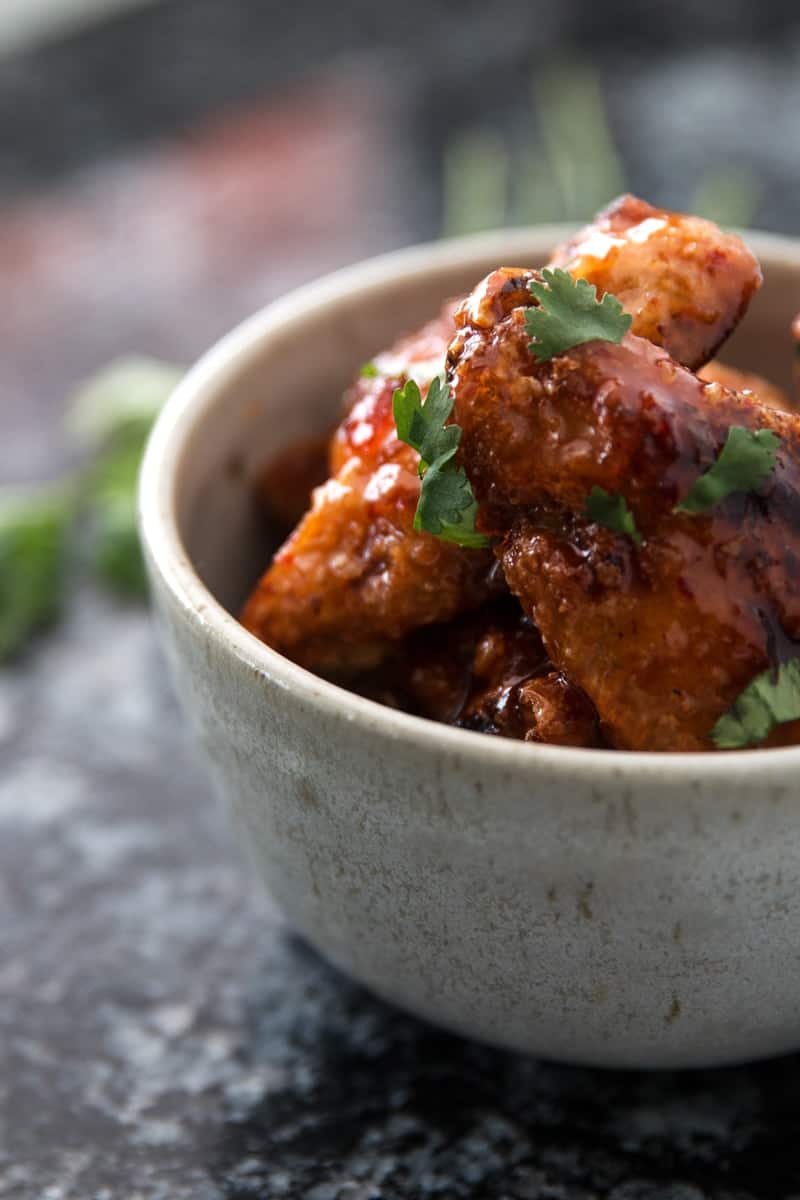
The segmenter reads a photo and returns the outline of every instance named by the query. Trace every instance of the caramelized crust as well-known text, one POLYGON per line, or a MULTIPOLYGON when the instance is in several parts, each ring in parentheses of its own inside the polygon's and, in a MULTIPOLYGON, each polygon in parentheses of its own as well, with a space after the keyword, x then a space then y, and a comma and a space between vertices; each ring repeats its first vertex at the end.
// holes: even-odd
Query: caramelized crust
POLYGON ((576 747, 596 747, 602 745, 597 714, 589 699, 560 671, 552 669, 546 673, 523 682, 514 689, 505 710, 500 710, 497 719, 498 731, 508 736, 522 737, 526 741, 576 747), (502 719, 510 708, 511 721, 504 725, 502 719), (516 728, 522 732, 512 733, 516 728))
POLYGON ((457 420, 464 430, 461 455, 482 507, 482 525, 504 539, 498 553, 508 582, 541 633, 550 658, 594 702, 607 738, 620 749, 685 750, 712 748, 709 731, 755 674, 762 671, 800 635, 800 418, 764 406, 717 383, 703 383, 648 341, 629 334, 622 345, 592 342, 542 364, 529 355, 522 311, 515 307, 489 328, 471 325, 469 303, 459 312, 460 329, 451 354, 457 420), (777 467, 756 496, 732 495, 705 515, 672 512, 699 474, 713 463, 733 423, 750 429, 771 428, 782 437, 777 467), (585 515, 586 498, 594 485, 624 496, 644 537, 643 548, 590 522, 585 515))
MULTIPOLYGON (((671 506, 685 494, 697 474, 712 464, 730 424, 794 431, 797 419, 760 404, 751 393, 737 394, 716 383, 704 383, 648 341, 628 333, 622 345, 605 342, 587 343, 541 364, 530 354, 523 309, 515 308, 492 328, 479 330, 464 323, 455 338, 451 358, 456 419, 463 429, 460 452, 477 497, 486 506, 482 524, 497 534, 491 516, 491 509, 556 501, 580 509, 593 486, 649 498, 643 520, 654 510, 654 501, 671 506), (666 461, 663 450, 668 439, 675 453, 666 461)), ((469 320, 466 305, 458 321, 469 320)))
POLYGON ((550 664, 538 632, 513 599, 508 597, 491 603, 446 625, 419 630, 406 639, 396 657, 356 685, 359 690, 372 698, 431 719, 479 731, 522 740, 577 746, 593 746, 599 743, 597 716, 587 698, 550 664))
POLYGON ((723 233, 716 225, 704 219, 659 209, 629 194, 617 199, 554 255, 553 263, 595 284, 599 293, 612 292, 634 319, 634 332, 667 350, 675 360, 695 369, 709 360, 739 321, 763 279, 758 262, 739 237, 723 233))

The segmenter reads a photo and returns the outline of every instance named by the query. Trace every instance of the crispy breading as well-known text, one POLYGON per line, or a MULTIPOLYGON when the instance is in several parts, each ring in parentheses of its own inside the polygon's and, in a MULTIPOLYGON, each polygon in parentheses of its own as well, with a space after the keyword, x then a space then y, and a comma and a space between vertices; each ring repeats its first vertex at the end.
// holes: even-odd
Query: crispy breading
POLYGON ((472 324, 470 302, 462 306, 451 356, 456 418, 464 430, 460 454, 479 500, 483 525, 502 539, 499 556, 507 581, 540 631, 550 658, 594 702, 607 738, 618 748, 660 750, 708 749, 710 730, 752 678, 773 661, 776 638, 800 637, 800 419, 713 383, 704 383, 652 343, 629 333, 621 345, 593 341, 543 363, 530 355, 523 313, 511 300, 490 326, 472 324), (756 497, 732 495, 705 515, 673 512, 698 475, 713 463, 732 424, 773 430, 782 437, 777 466, 756 497), (642 548, 587 519, 586 499, 594 486, 623 495, 645 540, 642 548))
MULTIPOLYGON (((413 372, 424 387, 441 368, 454 329, 453 306, 446 306, 441 316, 376 359, 379 376, 359 379, 346 396, 347 415, 332 439, 330 480, 315 492, 312 507, 266 571, 244 610, 243 621, 252 632, 305 667, 344 677, 381 662, 408 633, 425 625, 447 621, 480 605, 503 586, 490 552, 459 549, 412 527, 419 490, 416 452, 397 440, 392 415, 392 392, 413 372)), ((742 244, 705 222, 664 213, 627 196, 553 257, 601 288, 627 284, 624 298, 634 313, 634 330, 684 347, 692 363, 734 324, 761 277, 756 262, 742 244), (688 306, 685 295, 694 288, 699 296, 688 306), (629 279, 642 271, 636 288, 629 279), (607 250, 598 254, 598 238, 607 250), (708 276, 697 280, 702 266, 708 276)), ((499 270, 470 298, 474 328, 489 328, 509 306, 530 304, 530 271, 499 270)), ((523 371, 531 366, 526 355, 520 364, 523 371)))
POLYGON ((403 338, 391 352, 392 374, 358 379, 348 398, 349 411, 333 438, 331 453, 332 477, 314 492, 312 507, 280 550, 249 599, 242 616, 246 628, 301 665, 344 677, 379 663, 394 643, 419 626, 444 621, 479 604, 497 588, 499 575, 491 551, 466 552, 412 526, 419 494, 418 453, 397 440, 392 413, 392 394, 408 373, 422 367, 424 388, 443 361, 452 326, 452 305, 412 338, 403 338))
POLYGON ((695 369, 710 359, 738 323, 763 279, 757 260, 738 236, 724 233, 709 220, 655 208, 637 197, 623 194, 555 254, 553 263, 596 285, 600 294, 611 291, 634 318, 634 332, 655 344, 664 346, 674 359, 695 369))

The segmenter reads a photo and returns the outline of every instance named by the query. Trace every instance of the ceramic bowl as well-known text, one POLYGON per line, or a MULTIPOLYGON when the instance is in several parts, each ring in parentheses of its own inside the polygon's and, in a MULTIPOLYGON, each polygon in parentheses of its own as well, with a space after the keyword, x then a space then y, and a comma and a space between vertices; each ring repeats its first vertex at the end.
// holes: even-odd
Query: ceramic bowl
MULTIPOLYGON (((530 745, 437 725, 357 697, 300 669, 244 631, 234 615, 267 559, 251 500, 253 477, 265 460, 297 436, 326 427, 338 411, 341 391, 363 361, 437 310, 442 299, 465 292, 495 265, 539 264, 567 230, 551 227, 484 235, 391 254, 307 285, 259 313, 213 348, 181 383, 157 424, 147 453, 141 488, 141 525, 156 604, 178 687, 210 766, 269 890, 293 926, 328 958, 381 996, 452 1031, 553 1059, 626 1067, 711 1065, 770 1055, 800 1047, 800 748, 707 755, 646 754, 530 745)), ((748 238, 764 267, 765 285, 727 351, 727 359, 788 383, 790 316, 800 308, 800 245, 755 233, 748 238)))

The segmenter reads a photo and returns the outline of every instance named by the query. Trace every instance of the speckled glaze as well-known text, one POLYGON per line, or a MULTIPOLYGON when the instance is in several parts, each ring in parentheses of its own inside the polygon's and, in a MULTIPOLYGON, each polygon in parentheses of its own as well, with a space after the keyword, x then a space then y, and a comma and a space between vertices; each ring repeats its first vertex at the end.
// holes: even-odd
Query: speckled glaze
MULTIPOLYGON (((299 669, 244 631, 232 615, 265 560, 248 497, 254 470, 284 443, 333 419, 341 388, 355 369, 399 332, 432 315, 443 298, 463 291, 494 266, 539 263, 566 231, 553 227, 492 234, 389 255, 312 284, 262 312, 224 340, 193 369, 166 407, 151 440, 141 483, 142 526, 156 602, 177 683, 210 765, 272 895, 297 927, 323 954, 381 995, 447 1028, 490 1042, 569 1062, 632 1067, 718 1065, 800 1047, 800 748, 710 756, 638 754, 527 745, 435 725, 360 699, 299 669)), ((767 281, 725 357, 788 384, 791 362, 787 325, 800 306, 800 245, 779 238, 751 235, 767 281)))

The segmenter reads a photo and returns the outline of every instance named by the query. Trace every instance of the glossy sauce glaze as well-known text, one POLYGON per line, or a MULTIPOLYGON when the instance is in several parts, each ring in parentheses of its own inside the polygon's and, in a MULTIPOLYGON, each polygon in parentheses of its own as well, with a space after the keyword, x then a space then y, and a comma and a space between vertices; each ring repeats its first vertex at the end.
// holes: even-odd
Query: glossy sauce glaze
MULTIPOLYGON (((344 678, 381 661, 398 641, 417 628, 458 617, 496 593, 492 552, 467 551, 412 528, 419 489, 417 452, 397 441, 392 416, 392 393, 407 377, 415 377, 423 390, 442 367, 454 329, 452 303, 445 306, 439 317, 377 356, 369 374, 358 379, 345 398, 345 417, 332 439, 329 480, 314 493, 313 505, 273 560, 244 610, 243 621, 254 634, 304 666, 344 678)), ((686 354, 693 363, 706 355, 722 330, 732 327, 761 278, 757 263, 739 240, 730 238, 708 222, 664 212, 627 196, 599 217, 594 227, 555 252, 552 263, 569 262, 571 268, 601 289, 628 279, 627 300, 635 311, 634 326, 686 354), (685 301, 689 293, 704 296, 703 304, 685 301), (604 239, 605 254, 598 254, 598 238, 604 239)), ((472 296, 475 322, 490 325, 508 305, 530 303, 530 271, 505 271, 490 277, 490 290, 472 296)))
POLYGON ((441 370, 453 328, 452 304, 413 336, 401 339, 383 359, 403 374, 361 376, 345 396, 345 417, 335 433, 330 448, 330 477, 314 491, 311 507, 279 550, 248 601, 242 616, 243 624, 264 641, 304 666, 344 680, 379 664, 402 638, 418 627, 443 622, 480 605, 499 589, 498 576, 492 551, 468 553, 412 526, 420 489, 417 452, 397 440, 392 413, 392 394, 406 376, 418 372, 424 389, 431 380, 424 376, 435 366, 441 370))
MULTIPOLYGON (((530 350, 525 318, 538 272, 509 266, 493 271, 459 304, 377 356, 345 394, 342 419, 329 444, 328 478, 319 481, 320 458, 287 458, 262 479, 262 499, 294 516, 314 475, 312 502, 273 559, 244 608, 243 621, 253 633, 300 664, 394 706, 426 717, 502 736, 569 745, 658 750, 712 750, 712 726, 757 674, 793 655, 800 636, 800 472, 798 420, 788 399, 768 382, 709 359, 741 317, 762 280, 757 261, 740 239, 699 218, 667 212, 625 195, 553 254, 551 263, 617 297, 633 319, 622 345, 592 341, 540 364, 530 350), (458 457, 479 502, 478 525, 492 539, 492 550, 467 550, 413 527, 420 488, 417 452, 397 439, 392 410, 393 393, 411 377, 425 390, 446 363, 462 437, 458 457), (758 494, 729 496, 711 512, 693 515, 673 511, 698 477, 715 462, 732 424, 775 431, 781 439, 777 467, 758 494), (624 499, 644 543, 594 523, 585 510, 593 487, 624 499)), ((800 728, 787 723, 766 744, 797 740, 800 728)))
POLYGON ((446 625, 418 630, 377 670, 355 680, 350 686, 368 697, 430 719, 481 732, 524 740, 576 746, 601 745, 597 716, 589 700, 554 667, 546 655, 540 635, 512 597, 505 596, 446 625))
POLYGON ((775 619, 791 640, 800 636, 800 420, 714 383, 704 383, 651 342, 629 334, 621 345, 594 341, 540 364, 529 352, 523 312, 512 288, 503 293, 496 283, 480 288, 480 305, 494 291, 494 324, 473 321, 473 302, 462 305, 450 359, 457 420, 463 430, 460 454, 482 507, 478 523, 500 541, 498 552, 506 580, 541 633, 551 659, 595 704, 606 736, 619 749, 710 749, 709 731, 752 678, 770 665, 767 622, 775 619), (776 468, 757 496, 733 495, 705 515, 673 512, 696 478, 714 462, 732 425, 773 430, 782 438, 776 468), (593 486, 624 497, 644 538, 643 547, 588 520, 585 503, 593 486))
POLYGON ((722 233, 716 225, 704 219, 655 208, 633 195, 621 197, 557 252, 552 263, 596 285, 599 293, 612 292, 633 317, 635 333, 664 348, 679 362, 694 369, 710 359, 739 321, 763 279, 756 259, 738 236, 722 233))

